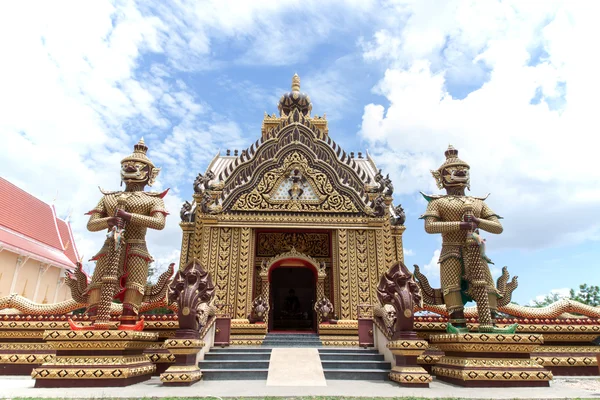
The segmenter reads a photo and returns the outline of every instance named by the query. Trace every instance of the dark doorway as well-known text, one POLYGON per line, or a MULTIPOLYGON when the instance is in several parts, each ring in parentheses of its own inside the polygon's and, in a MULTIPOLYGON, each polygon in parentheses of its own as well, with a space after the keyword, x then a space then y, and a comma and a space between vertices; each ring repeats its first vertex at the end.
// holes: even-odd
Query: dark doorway
POLYGON ((315 317, 313 309, 315 301, 315 279, 313 271, 309 268, 295 267, 280 267, 271 271, 270 290, 271 290, 270 297, 272 300, 271 329, 275 331, 316 331, 315 324, 315 317))

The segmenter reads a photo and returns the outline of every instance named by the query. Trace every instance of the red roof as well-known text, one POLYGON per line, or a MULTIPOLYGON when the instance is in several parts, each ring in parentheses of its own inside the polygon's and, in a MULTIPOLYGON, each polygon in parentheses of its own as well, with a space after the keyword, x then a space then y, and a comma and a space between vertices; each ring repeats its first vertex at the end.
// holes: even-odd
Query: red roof
POLYGON ((57 219, 58 228, 62 241, 63 245, 65 248, 64 254, 75 264, 79 259, 79 255, 75 246, 71 228, 70 223, 61 219, 57 219))
POLYGON ((69 224, 57 217, 54 207, 42 201, 0 177, 0 243, 4 243, 10 247, 15 247, 22 250, 35 258, 36 255, 47 260, 50 260, 64 267, 74 268, 78 255, 69 224))

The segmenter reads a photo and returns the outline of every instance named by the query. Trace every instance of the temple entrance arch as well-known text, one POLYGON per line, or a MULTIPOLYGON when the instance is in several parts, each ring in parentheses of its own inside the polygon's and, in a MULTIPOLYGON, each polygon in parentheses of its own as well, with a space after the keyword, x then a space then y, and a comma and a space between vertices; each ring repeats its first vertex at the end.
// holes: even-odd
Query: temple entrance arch
POLYGON ((267 300, 270 307, 268 319, 268 326, 270 331, 316 331, 318 322, 316 314, 313 309, 316 301, 324 296, 324 282, 326 275, 326 269, 324 264, 319 264, 315 259, 292 248, 290 251, 282 253, 263 263, 260 274, 261 278, 261 295, 267 300))

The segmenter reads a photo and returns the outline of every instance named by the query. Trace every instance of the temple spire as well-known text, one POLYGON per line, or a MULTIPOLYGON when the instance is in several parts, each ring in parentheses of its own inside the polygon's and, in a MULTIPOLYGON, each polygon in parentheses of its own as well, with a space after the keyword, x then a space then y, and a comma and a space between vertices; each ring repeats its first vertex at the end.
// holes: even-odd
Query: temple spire
POLYGON ((291 87, 292 91, 299 92, 300 90, 300 79, 297 73, 295 73, 292 79, 292 83, 291 87))

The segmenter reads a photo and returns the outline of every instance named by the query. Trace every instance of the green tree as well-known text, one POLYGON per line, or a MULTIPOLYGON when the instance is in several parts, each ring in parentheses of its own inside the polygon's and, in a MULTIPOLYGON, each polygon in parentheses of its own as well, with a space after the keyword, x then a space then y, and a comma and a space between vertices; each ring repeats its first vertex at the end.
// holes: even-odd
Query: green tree
POLYGON ((562 299, 563 297, 564 296, 560 296, 558 293, 552 292, 554 293, 547 294, 544 298, 544 299, 540 301, 536 300, 533 301, 533 303, 532 307, 544 307, 556 302, 562 299))
MULTIPOLYGON (((152 263, 150 264, 149 265, 148 272, 147 285, 151 285, 156 283, 154 278, 157 273, 157 268, 155 264, 156 263, 152 263)), ((173 314, 173 311, 165 307, 161 307, 159 308, 153 309, 145 312, 142 314, 151 315, 153 314, 158 315, 169 314, 173 314)))
POLYGON ((570 299, 589 305, 594 306, 600 306, 600 286, 589 286, 586 284, 581 284, 577 292, 573 289, 570 290, 570 299))

